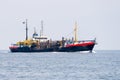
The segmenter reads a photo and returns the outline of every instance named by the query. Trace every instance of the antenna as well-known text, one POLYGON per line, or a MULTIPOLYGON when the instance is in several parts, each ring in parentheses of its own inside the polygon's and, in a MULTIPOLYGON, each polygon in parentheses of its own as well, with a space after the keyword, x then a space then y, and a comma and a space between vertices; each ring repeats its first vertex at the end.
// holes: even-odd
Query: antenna
POLYGON ((39 35, 37 33, 36 31, 36 28, 34 27, 33 39, 34 38, 39 35))
POLYGON ((36 28, 34 26, 34 34, 36 34, 36 28))

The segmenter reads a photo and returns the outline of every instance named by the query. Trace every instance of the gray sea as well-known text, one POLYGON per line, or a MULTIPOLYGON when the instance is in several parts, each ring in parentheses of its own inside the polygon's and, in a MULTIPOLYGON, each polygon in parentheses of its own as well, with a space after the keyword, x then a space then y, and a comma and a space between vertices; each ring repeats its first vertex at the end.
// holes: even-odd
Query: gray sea
POLYGON ((68 52, 70 53, 64 52, 66 53, 60 52, 53 52, 35 53, 12 53, 6 50, 2 51, 0 51, 0 80, 120 80, 120 51, 114 50, 104 51, 106 50, 100 50, 94 51, 94 53, 73 52, 68 52))

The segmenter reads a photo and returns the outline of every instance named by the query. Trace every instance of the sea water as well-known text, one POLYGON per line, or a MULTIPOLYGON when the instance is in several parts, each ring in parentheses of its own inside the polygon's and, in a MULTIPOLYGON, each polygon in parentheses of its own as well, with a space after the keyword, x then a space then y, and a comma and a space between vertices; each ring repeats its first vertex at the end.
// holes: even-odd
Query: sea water
POLYGON ((95 51, 95 53, 91 53, 75 52, 53 52, 35 53, 12 53, 8 51, 0 51, 0 80, 120 80, 120 51, 115 51, 109 50, 111 51, 106 51, 98 50, 100 51, 95 51))

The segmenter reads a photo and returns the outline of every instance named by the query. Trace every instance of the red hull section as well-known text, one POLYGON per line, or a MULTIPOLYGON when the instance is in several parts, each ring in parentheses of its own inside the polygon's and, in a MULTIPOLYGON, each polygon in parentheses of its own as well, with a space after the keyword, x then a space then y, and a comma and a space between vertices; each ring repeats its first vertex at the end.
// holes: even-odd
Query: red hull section
POLYGON ((92 45, 96 44, 93 42, 80 42, 82 43, 78 43, 70 44, 66 45, 66 47, 82 47, 92 45))

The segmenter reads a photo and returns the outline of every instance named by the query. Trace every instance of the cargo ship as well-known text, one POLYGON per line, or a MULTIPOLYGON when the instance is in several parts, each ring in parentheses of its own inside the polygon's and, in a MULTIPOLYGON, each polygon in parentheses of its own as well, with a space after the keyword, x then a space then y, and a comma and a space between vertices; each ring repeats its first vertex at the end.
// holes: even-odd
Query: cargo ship
POLYGON ((69 39, 62 37, 62 39, 60 40, 55 40, 49 39, 45 36, 43 34, 43 21, 41 21, 41 33, 39 37, 38 34, 37 34, 35 29, 34 28, 34 32, 31 39, 28 39, 28 34, 27 19, 24 23, 26 24, 26 39, 22 41, 20 41, 15 44, 11 44, 11 46, 9 46, 10 51, 13 52, 70 52, 83 51, 87 51, 92 52, 93 49, 96 43, 96 39, 90 40, 82 40, 78 41, 77 36, 77 24, 75 23, 74 33, 74 37, 73 37, 70 39, 69 39))

